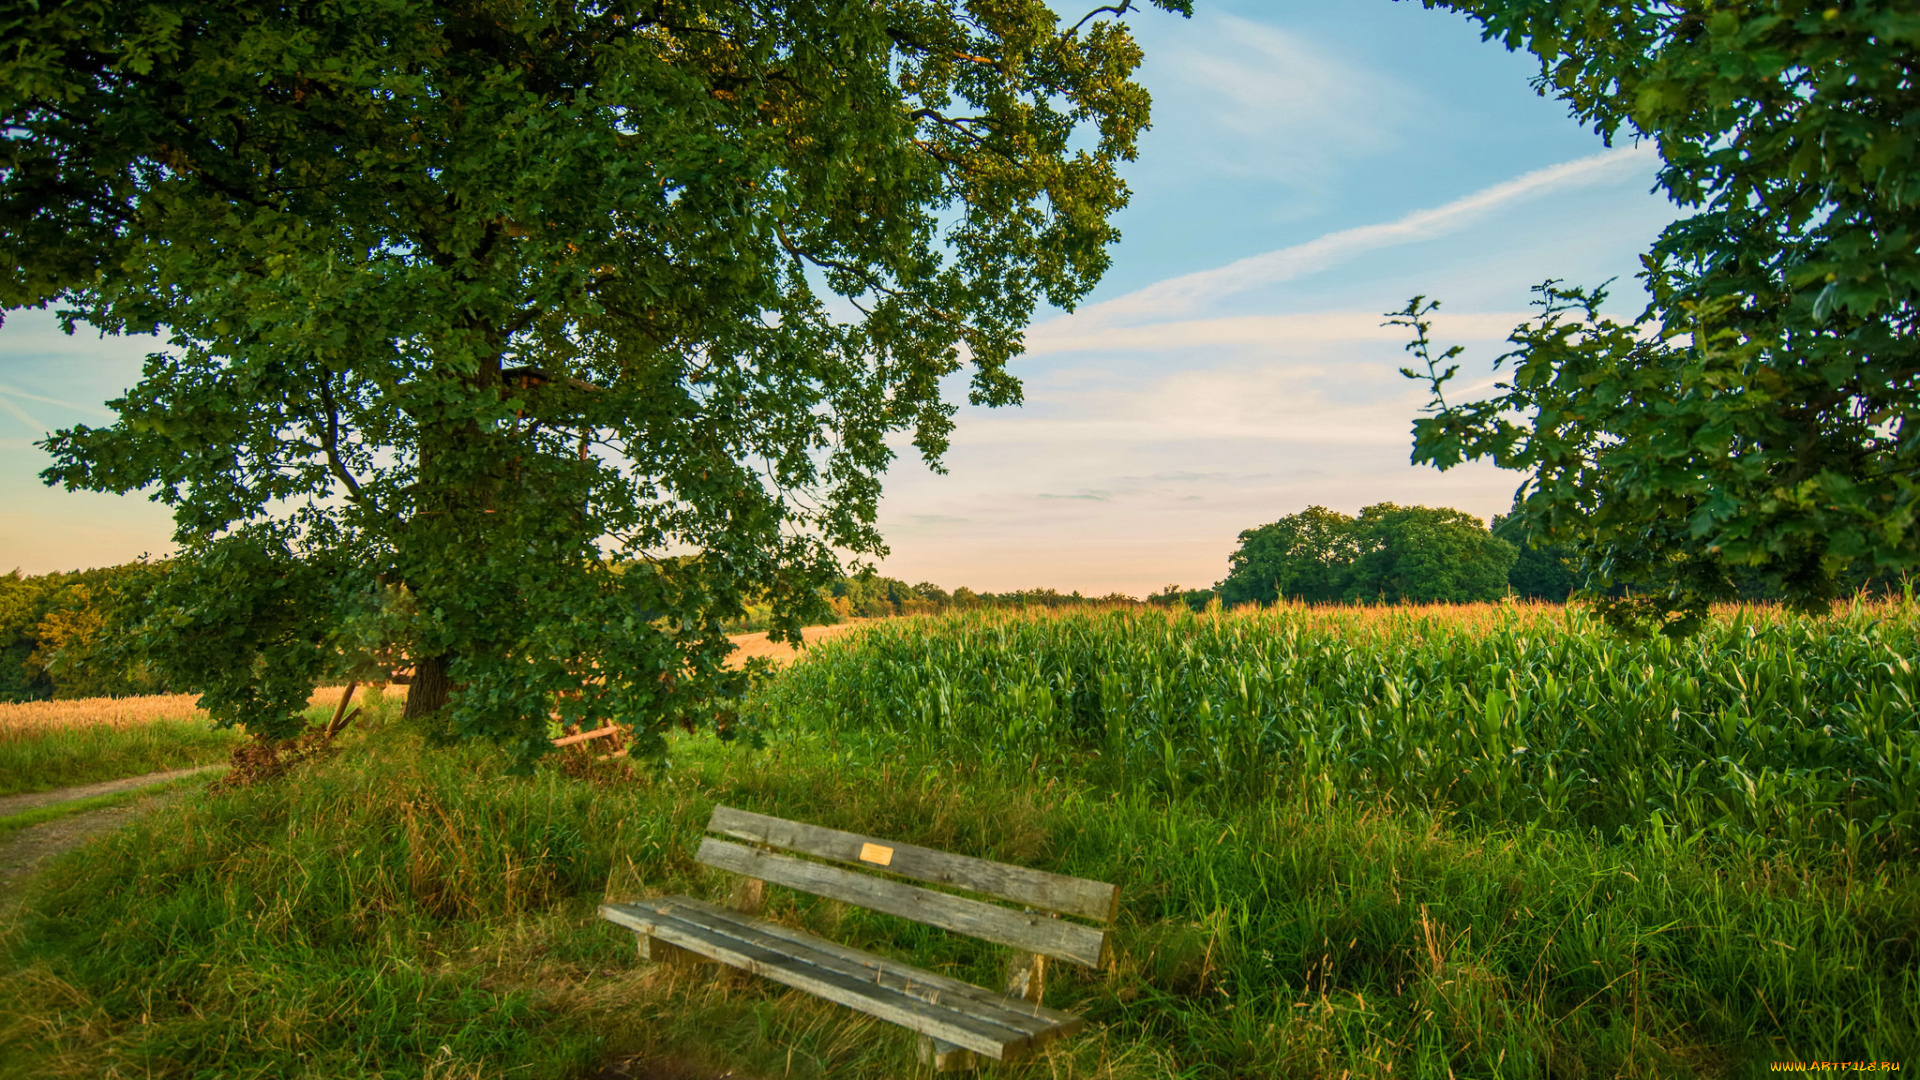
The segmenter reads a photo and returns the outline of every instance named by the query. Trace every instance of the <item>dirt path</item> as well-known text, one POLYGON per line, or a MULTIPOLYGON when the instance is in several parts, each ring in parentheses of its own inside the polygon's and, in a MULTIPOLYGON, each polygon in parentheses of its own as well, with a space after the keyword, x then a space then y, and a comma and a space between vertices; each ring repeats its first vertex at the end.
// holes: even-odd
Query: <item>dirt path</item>
MULTIPOLYGON (((184 793, 176 790, 63 817, 23 829, 0 841, 0 894, 32 871, 40 862, 76 847, 92 837, 124 825, 149 810, 184 793)), ((39 792, 0 796, 0 817, 72 800, 136 790, 224 767, 217 764, 39 792)), ((728 662, 737 667, 748 658, 764 656, 783 666, 799 654, 790 644, 770 642, 764 632, 733 636, 737 649, 728 662)), ((842 633, 860 625, 858 621, 806 629, 803 636, 810 642, 842 633)))
MULTIPOLYGON (((76 813, 22 829, 0 840, 0 900, 45 860, 77 847, 90 838, 126 825, 138 817, 187 793, 185 788, 150 794, 122 803, 76 813)), ((0 816, 70 800, 139 789, 224 767, 215 765, 159 773, 0 799, 0 816)))
POLYGON ((190 768, 166 771, 119 779, 46 791, 0 796, 0 818, 40 807, 78 799, 128 791, 223 767, 216 764, 190 768))

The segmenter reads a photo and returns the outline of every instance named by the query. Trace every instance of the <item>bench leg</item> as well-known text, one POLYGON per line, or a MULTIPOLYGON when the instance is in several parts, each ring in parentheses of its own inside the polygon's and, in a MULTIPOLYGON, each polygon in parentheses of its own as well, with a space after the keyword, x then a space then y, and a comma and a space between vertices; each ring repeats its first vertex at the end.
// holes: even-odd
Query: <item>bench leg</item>
POLYGON ((932 1065, 935 1072, 966 1071, 978 1068, 980 1064, 979 1056, 973 1051, 922 1034, 918 1039, 918 1057, 921 1064, 932 1065))
POLYGON ((708 958, 659 939, 649 934, 636 933, 640 958, 672 967, 677 970, 688 970, 700 965, 713 963, 708 958))

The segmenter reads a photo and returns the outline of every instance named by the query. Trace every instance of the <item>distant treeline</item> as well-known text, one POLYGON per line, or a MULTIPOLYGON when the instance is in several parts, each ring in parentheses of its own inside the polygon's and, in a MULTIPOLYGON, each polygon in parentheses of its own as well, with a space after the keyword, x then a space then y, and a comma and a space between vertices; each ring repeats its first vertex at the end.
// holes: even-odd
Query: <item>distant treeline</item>
MULTIPOLYGON (((1316 506, 1240 534, 1227 577, 1210 588, 1188 589, 1172 584, 1142 599, 1119 593, 1091 596, 1048 589, 978 592, 869 574, 840 578, 822 590, 825 622, 943 613, 956 610, 1138 606, 1205 608, 1216 601, 1227 607, 1288 601, 1314 603, 1462 603, 1515 597, 1562 602, 1580 585, 1568 548, 1529 546, 1511 517, 1496 516, 1490 526, 1460 510, 1384 503, 1351 516, 1316 506)), ((173 686, 133 648, 131 631, 149 616, 143 605, 168 564, 133 563, 115 567, 31 576, 15 571, 0 577, 0 702, 193 691, 195 687, 173 686)), ((767 630, 772 612, 764 605, 750 605, 746 615, 728 625, 735 633, 767 630)), ((1764 601, 1776 598, 1755 574, 1737 578, 1741 598, 1764 601)), ((1880 591, 1899 586, 1861 571, 1847 577, 1852 586, 1880 591)))
MULTIPOLYGON (((838 618, 875 618, 995 607, 1184 606, 1199 611, 1216 600, 1228 607, 1285 600, 1314 603, 1475 602, 1510 595, 1563 602, 1578 584, 1564 548, 1530 549, 1502 517, 1495 517, 1493 528, 1461 510, 1387 504, 1367 507, 1353 517, 1317 506, 1240 534, 1240 548, 1230 557, 1228 577, 1209 588, 1189 589, 1171 584, 1143 599, 1117 593, 1094 597, 1045 589, 980 594, 964 586, 950 592, 933 583, 912 584, 880 576, 845 578, 831 585, 829 603, 838 618)), ((756 610, 753 629, 764 625, 764 614, 756 610)))
POLYGON ((1523 568, 1517 559, 1525 544, 1497 535, 1502 519, 1495 518, 1495 529, 1470 514, 1453 509, 1383 503, 1364 508, 1354 517, 1318 505, 1240 534, 1240 548, 1229 558, 1230 575, 1215 587, 1224 604, 1272 604, 1281 599, 1313 603, 1463 603, 1494 600, 1510 594, 1563 601, 1575 584, 1561 552, 1540 552, 1523 568))
POLYGON ((30 576, 14 571, 0 577, 0 702, 175 692, 152 667, 128 652, 123 637, 114 632, 148 589, 153 567, 136 562, 122 566, 30 576))
MULTIPOLYGON (((1496 515, 1489 524, 1455 509, 1382 503, 1364 508, 1354 517, 1316 506, 1240 534, 1228 576, 1209 592, 1229 606, 1285 600, 1310 603, 1459 603, 1491 601, 1506 596, 1560 602, 1584 585, 1573 549, 1567 545, 1531 546, 1517 515, 1496 515)), ((1757 570, 1735 566, 1719 568, 1728 580, 1728 599, 1765 602, 1782 599, 1782 590, 1757 570)), ((1838 575, 1843 591, 1898 592, 1904 584, 1860 562, 1838 575)), ((1601 589, 1602 595, 1619 595, 1633 583, 1617 581, 1601 589)))
MULTIPOLYGON (((999 593, 983 593, 964 586, 949 590, 930 582, 911 584, 899 579, 876 575, 841 577, 823 590, 830 622, 939 613, 955 610, 1038 607, 1057 608, 1092 606, 1138 605, 1144 602, 1134 597, 1117 593, 1087 597, 1076 591, 1065 595, 1053 589, 1017 590, 999 593)), ((736 632, 766 630, 772 612, 764 605, 751 605, 747 617, 731 625, 736 632)))

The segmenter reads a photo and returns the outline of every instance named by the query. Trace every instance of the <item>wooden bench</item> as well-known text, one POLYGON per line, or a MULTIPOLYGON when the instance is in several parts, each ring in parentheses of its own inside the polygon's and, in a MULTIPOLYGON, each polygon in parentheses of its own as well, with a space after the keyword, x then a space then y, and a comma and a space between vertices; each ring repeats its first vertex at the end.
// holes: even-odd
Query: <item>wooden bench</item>
POLYGON ((975 1067, 980 1057, 1011 1062, 1080 1029, 1081 1018, 1041 1005, 1048 957, 1098 969, 1106 958, 1107 929, 1117 913, 1118 887, 717 806, 707 830, 749 843, 704 837, 696 857, 701 863, 743 875, 732 909, 681 895, 599 907, 602 917, 637 933, 641 956, 658 961, 705 960, 730 965, 911 1029, 919 1034, 921 1059, 941 1071, 975 1067), (847 947, 757 917, 766 881, 1019 949, 1006 991, 987 989, 847 947), (961 889, 1021 905, 1020 910, 919 887, 848 866, 961 889), (1063 920, 1061 914, 1096 920, 1101 929, 1063 920), (782 849, 814 858, 797 858, 771 849, 782 849))

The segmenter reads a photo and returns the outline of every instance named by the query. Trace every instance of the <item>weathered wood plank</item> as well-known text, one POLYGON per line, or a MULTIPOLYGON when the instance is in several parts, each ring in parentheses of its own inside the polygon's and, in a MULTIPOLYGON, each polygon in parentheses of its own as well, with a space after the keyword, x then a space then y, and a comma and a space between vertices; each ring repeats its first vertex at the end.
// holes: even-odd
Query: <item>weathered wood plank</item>
POLYGON ((703 840, 696 857, 708 865, 1003 944, 1095 968, 1102 965, 1106 932, 1037 913, 1022 912, 823 864, 806 861, 708 837, 703 840))
POLYGON ((620 729, 616 724, 592 731, 580 733, 551 740, 553 747, 560 748, 618 733, 620 729))
POLYGON ((951 886, 1046 910, 1109 922, 1117 915, 1119 889, 1114 885, 1026 868, 800 823, 718 805, 710 816, 709 831, 850 864, 882 868, 891 873, 931 883, 951 886))
POLYGON ((748 940, 743 927, 709 928, 677 916, 672 910, 655 910, 642 905, 602 905, 602 917, 694 952, 998 1060, 1016 1060, 1032 1046, 1033 1036, 962 1010, 972 1002, 942 1003, 915 996, 882 980, 872 980, 796 956, 793 952, 748 940))
POLYGON ((1077 1015, 1041 1007, 887 958, 851 949, 803 932, 758 919, 747 919, 707 902, 674 896, 630 904, 601 906, 602 918, 645 934, 662 925, 694 926, 745 945, 763 948, 851 977, 859 983, 883 986, 936 1008, 958 1012, 1032 1042, 1034 1046, 1081 1031, 1085 1021, 1077 1015))
POLYGON ((942 1002, 967 997, 976 1004, 970 1007, 983 1016, 1006 1016, 1022 1030, 1068 1033, 1080 1029, 1082 1018, 1009 995, 820 938, 812 934, 760 919, 743 919, 720 906, 692 898, 675 896, 643 901, 644 905, 684 912, 713 926, 728 921, 782 943, 779 947, 804 955, 820 955, 822 964, 831 962, 866 979, 877 979, 905 987, 909 993, 934 995, 942 1002))

